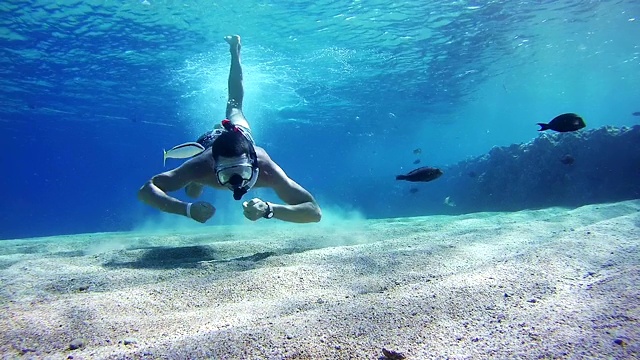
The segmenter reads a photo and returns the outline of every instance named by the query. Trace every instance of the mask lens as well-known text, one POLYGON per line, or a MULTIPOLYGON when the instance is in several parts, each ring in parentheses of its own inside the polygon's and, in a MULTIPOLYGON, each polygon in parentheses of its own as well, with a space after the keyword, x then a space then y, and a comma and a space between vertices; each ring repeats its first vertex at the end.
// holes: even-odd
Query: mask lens
POLYGON ((217 174, 218 180, 221 185, 227 185, 230 181, 234 175, 238 175, 242 180, 242 184, 232 184, 235 186, 242 186, 251 179, 252 173, 253 171, 251 166, 243 165, 239 165, 218 170, 217 174))

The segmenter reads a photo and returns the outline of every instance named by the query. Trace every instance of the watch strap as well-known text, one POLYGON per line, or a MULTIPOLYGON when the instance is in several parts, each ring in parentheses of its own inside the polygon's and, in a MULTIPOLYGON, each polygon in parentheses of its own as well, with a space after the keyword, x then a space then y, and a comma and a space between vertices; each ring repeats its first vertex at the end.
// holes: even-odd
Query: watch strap
POLYGON ((269 219, 273 218, 274 214, 273 209, 270 203, 268 202, 266 202, 267 206, 267 211, 263 216, 264 218, 269 219))

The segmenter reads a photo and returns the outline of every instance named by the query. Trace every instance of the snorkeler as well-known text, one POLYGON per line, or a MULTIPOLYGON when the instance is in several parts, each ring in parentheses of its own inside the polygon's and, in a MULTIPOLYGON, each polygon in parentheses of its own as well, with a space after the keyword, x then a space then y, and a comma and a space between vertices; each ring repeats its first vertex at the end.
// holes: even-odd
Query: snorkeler
POLYGON ((205 185, 218 189, 227 189, 233 192, 234 200, 240 200, 253 187, 268 187, 273 189, 277 195, 285 204, 277 204, 256 198, 243 202, 244 216, 253 221, 263 218, 274 218, 285 221, 300 223, 318 222, 321 218, 321 211, 313 196, 306 190, 292 179, 272 160, 264 149, 255 146, 249 125, 242 111, 244 91, 242 82, 243 78, 240 57, 241 43, 238 35, 224 37, 230 46, 231 62, 228 83, 228 100, 226 110, 226 118, 214 130, 203 135, 197 141, 206 149, 176 168, 154 176, 140 188, 138 195, 140 200, 162 211, 189 217, 203 224, 214 215, 216 209, 212 204, 202 201, 187 203, 167 195, 168 192, 176 191, 184 187, 188 195, 193 198, 200 196, 205 185))

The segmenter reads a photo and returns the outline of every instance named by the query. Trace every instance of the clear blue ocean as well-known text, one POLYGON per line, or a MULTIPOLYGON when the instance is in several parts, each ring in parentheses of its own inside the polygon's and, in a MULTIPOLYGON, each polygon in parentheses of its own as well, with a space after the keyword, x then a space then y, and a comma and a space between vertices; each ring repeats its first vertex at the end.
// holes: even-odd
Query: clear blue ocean
MULTIPOLYGON (((123 231, 155 226, 194 226, 245 223, 240 205, 226 192, 208 189, 202 198, 219 208, 207 225, 161 213, 137 200, 137 191, 151 176, 179 165, 181 160, 169 159, 163 168, 162 150, 196 138, 224 118, 229 57, 224 35, 242 35, 245 96, 244 111, 252 126, 255 139, 289 175, 314 195, 327 215, 377 218, 446 213, 451 207, 441 206, 448 193, 438 191, 437 182, 445 183, 447 173, 433 183, 414 185, 396 181, 394 176, 424 165, 443 168, 490 152, 492 148, 530 142, 540 136, 537 125, 565 112, 576 112, 586 120, 588 130, 605 126, 628 127, 640 124, 640 75, 640 2, 634 0, 490 1, 326 1, 239 1, 229 2, 160 0, 97 1, 3 1, 0 5, 0 109, 1 177, 0 239, 92 232, 123 231)), ((254 192, 268 201, 276 196, 264 189, 254 192)))

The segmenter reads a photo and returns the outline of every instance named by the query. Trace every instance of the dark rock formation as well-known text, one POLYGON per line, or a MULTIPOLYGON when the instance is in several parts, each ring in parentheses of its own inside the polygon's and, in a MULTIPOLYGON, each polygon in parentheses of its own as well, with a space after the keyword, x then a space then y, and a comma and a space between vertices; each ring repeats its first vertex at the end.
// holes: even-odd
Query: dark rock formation
POLYGON ((618 128, 610 127, 572 133, 543 134, 529 143, 512 145, 507 147, 495 147, 486 155, 458 163, 445 169, 439 185, 442 191, 456 203, 455 213, 474 211, 504 211, 553 206, 577 206, 587 204, 640 198, 640 126, 618 128), (560 161, 569 154, 575 160, 570 165, 560 161))

